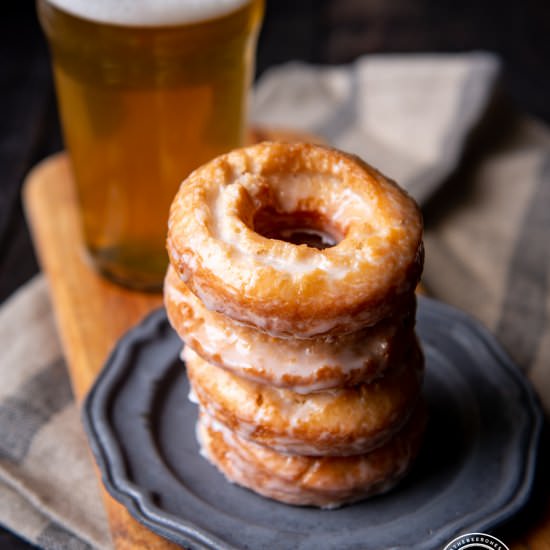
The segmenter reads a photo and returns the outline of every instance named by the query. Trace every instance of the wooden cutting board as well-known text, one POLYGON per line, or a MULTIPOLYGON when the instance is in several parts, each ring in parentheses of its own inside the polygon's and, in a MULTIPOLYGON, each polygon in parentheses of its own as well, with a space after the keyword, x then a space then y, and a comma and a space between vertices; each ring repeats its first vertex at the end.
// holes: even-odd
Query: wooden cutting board
MULTIPOLYGON (((76 399, 81 402, 95 379, 110 351, 120 336, 153 309, 161 305, 162 301, 160 294, 148 294, 126 290, 103 279, 92 269, 85 255, 72 176, 67 156, 61 153, 43 161, 30 173, 24 186, 23 196, 26 212, 41 265, 48 279, 59 331, 76 399)), ((102 487, 113 542, 117 550, 136 549, 170 549, 176 546, 153 533, 133 519, 122 505, 110 497, 102 487)), ((550 550, 550 509, 546 501, 544 511, 538 520, 509 547, 515 549, 550 550)), ((296 135, 287 133, 278 134, 262 131, 255 134, 256 139, 274 138, 290 139, 296 135)))
MULTIPOLYGON (((81 402, 94 381, 108 354, 119 337, 151 310, 162 304, 161 294, 146 294, 129 291, 110 283, 98 275, 91 267, 85 255, 72 177, 67 156, 60 153, 42 162, 29 175, 24 187, 24 204, 41 266, 48 279, 58 327, 76 399, 81 402)), ((106 491, 102 488, 113 541, 117 549, 165 549, 177 547, 147 529, 133 519, 122 505, 110 497, 106 491)))

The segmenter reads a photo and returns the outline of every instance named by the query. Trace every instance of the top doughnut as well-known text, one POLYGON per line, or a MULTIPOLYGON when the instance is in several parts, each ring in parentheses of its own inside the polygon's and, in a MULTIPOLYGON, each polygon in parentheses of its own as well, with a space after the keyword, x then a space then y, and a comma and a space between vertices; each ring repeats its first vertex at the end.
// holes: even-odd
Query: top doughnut
POLYGON ((421 214, 415 202, 395 183, 358 158, 330 148, 309 144, 264 142, 222 155, 192 172, 182 184, 171 206, 167 244, 171 263, 181 278, 208 308, 279 337, 291 336, 301 338, 348 333, 373 324, 391 315, 408 300, 420 277, 423 259, 421 214), (324 248, 290 242, 305 242, 310 238, 330 245, 324 248))

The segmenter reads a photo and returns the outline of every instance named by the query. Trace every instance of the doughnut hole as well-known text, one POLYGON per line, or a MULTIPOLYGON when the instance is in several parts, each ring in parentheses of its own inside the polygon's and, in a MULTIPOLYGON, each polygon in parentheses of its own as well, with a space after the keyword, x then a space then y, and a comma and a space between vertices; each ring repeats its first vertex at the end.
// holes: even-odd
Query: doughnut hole
POLYGON ((253 217, 252 228, 255 232, 266 238, 279 240, 297 245, 304 245, 318 249, 323 249, 333 247, 343 240, 344 236, 343 232, 337 227, 325 216, 318 212, 310 211, 280 212, 269 206, 258 210, 253 217))

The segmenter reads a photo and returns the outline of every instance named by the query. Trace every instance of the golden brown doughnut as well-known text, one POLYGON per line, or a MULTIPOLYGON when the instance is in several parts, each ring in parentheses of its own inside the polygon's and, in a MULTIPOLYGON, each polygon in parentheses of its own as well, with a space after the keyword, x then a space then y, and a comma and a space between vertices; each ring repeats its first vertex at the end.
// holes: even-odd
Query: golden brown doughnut
POLYGON ((197 433, 203 455, 224 474, 229 481, 239 484, 269 498, 295 505, 308 505, 326 508, 333 508, 388 491, 406 474, 419 450, 426 423, 425 406, 419 406, 403 429, 389 442, 368 454, 345 457, 316 457, 284 455, 249 441, 228 430, 202 411, 197 426, 197 433))
POLYGON ((189 380, 199 403, 213 418, 245 438, 284 453, 317 456, 355 455, 365 453, 386 442, 406 421, 417 402, 422 384, 423 362, 419 346, 415 345, 402 365, 390 370, 381 378, 367 384, 304 395, 247 380, 207 363, 189 348, 183 349, 189 380))
POLYGON ((209 310, 213 310, 277 336, 308 338, 316 335, 350 333, 388 317, 409 298, 419 279, 423 260, 421 215, 415 202, 393 182, 356 157, 319 145, 265 142, 222 155, 194 171, 182 184, 171 206, 167 244, 170 260, 178 274, 209 310), (286 241, 305 226, 304 232, 317 234, 337 244, 322 249, 286 241))
POLYGON ((169 268, 165 282, 164 299, 168 317, 172 325, 186 344, 207 361, 254 381, 290 389, 298 393, 304 393, 367 382, 379 376, 388 366, 400 362, 414 337, 414 322, 415 300, 413 295, 408 309, 397 316, 349 335, 310 339, 281 339, 236 322, 221 314, 208 310, 178 277, 173 269, 169 268))

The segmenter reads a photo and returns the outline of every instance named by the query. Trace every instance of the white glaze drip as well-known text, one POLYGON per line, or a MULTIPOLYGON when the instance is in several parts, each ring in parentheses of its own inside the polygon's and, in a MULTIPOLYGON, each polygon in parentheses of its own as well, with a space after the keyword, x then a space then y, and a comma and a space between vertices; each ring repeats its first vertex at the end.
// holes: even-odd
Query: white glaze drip
POLYGON ((196 342, 207 356, 220 358, 219 365, 256 380, 268 379, 277 386, 286 387, 298 393, 309 393, 334 387, 354 371, 365 370, 365 365, 369 366, 371 372, 366 372, 364 379, 368 380, 379 375, 380 370, 384 368, 392 345, 398 331, 399 320, 370 336, 364 333, 358 338, 349 337, 342 340, 302 340, 277 338, 246 326, 205 308, 194 294, 180 284, 181 290, 168 283, 165 288, 167 299, 180 309, 185 308, 193 314, 184 315, 178 329, 189 345, 196 342), (335 369, 334 376, 318 377, 319 373, 326 368, 335 369), (266 375, 257 377, 254 373, 258 371, 266 375), (294 379, 292 385, 284 381, 294 379))

